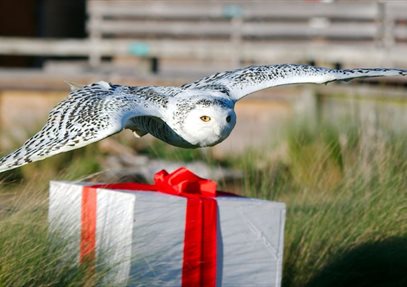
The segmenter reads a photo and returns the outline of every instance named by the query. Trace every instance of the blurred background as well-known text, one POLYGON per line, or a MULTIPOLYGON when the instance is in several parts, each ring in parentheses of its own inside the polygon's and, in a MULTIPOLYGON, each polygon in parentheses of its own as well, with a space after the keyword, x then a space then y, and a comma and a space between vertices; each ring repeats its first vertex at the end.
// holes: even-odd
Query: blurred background
MULTIPOLYGON (((74 264, 75 258, 68 262, 63 248, 68 239, 49 236, 47 218, 49 180, 116 181, 150 181, 154 172, 162 169, 173 170, 184 165, 203 177, 209 177, 217 181, 220 189, 252 197, 285 202, 287 206, 283 268, 283 287, 322 286, 407 286, 407 197, 407 77, 392 77, 319 85, 301 85, 278 87, 258 92, 240 101, 236 107, 239 120, 228 140, 212 148, 195 150, 175 148, 147 136, 137 139, 128 131, 75 151, 65 153, 0 174, 0 286, 92 286, 103 277, 103 272, 95 272, 93 277, 74 264)), ((276 1, 176 0, 133 1, 111 0, 0 0, 0 155, 4 155, 20 145, 42 127, 50 109, 68 95, 69 87, 65 82, 83 85, 102 80, 125 85, 181 85, 212 73, 254 64, 298 63, 338 68, 377 67, 407 68, 407 1, 329 0, 276 1)))

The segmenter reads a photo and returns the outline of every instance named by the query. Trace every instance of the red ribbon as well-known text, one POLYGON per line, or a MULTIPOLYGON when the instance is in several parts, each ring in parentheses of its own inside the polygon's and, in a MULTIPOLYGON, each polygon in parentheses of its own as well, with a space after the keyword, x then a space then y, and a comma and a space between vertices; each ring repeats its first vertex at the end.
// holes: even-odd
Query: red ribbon
POLYGON ((154 175, 154 185, 135 183, 122 183, 87 186, 83 188, 82 202, 81 227, 80 262, 82 263, 89 260, 93 261, 95 258, 96 236, 96 189, 99 188, 129 190, 138 190, 158 192, 180 196, 187 198, 186 219, 185 226, 183 260, 182 277, 182 287, 208 286, 212 287, 216 286, 217 223, 216 182, 206 179, 201 178, 185 168, 180 168, 170 174, 163 170, 154 175))

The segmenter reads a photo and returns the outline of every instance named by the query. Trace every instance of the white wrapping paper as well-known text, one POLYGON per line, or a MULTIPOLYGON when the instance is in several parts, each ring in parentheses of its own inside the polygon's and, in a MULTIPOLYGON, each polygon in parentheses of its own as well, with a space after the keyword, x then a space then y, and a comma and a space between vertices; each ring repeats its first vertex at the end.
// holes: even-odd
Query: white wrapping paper
MULTIPOLYGON (((125 283, 129 286, 181 286, 184 232, 185 224, 186 198, 154 192, 98 189, 97 193, 96 248, 97 259, 101 258, 112 266, 106 282, 125 283)), ((285 204, 242 197, 221 196, 216 198, 218 205, 217 260, 217 286, 280 286, 282 269, 283 237, 285 214, 285 204)), ((83 183, 51 182, 49 202, 49 215, 50 229, 65 233, 71 238, 69 251, 79 255, 81 220, 81 203, 83 183)))

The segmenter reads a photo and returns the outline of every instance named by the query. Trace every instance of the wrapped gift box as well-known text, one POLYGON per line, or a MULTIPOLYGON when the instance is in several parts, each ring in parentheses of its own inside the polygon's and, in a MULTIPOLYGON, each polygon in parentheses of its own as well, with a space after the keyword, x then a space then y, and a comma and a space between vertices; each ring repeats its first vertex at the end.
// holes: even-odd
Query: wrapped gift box
POLYGON ((123 284, 132 286, 280 286, 282 269, 283 235, 285 216, 285 204, 236 196, 229 194, 216 192, 216 183, 198 177, 182 167, 171 174, 162 171, 156 174, 154 185, 127 183, 99 185, 65 182, 50 182, 49 214, 50 230, 64 233, 70 242, 68 250, 78 255, 78 261, 103 259, 112 266, 106 278, 108 284, 123 284))

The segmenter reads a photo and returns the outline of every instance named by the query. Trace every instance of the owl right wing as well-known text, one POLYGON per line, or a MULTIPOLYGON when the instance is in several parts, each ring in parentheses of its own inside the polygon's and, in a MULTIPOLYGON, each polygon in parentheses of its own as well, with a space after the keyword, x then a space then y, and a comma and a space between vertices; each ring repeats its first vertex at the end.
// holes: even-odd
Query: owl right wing
POLYGON ((64 152, 79 148, 102 139, 119 132, 126 127, 128 120, 133 117, 142 116, 150 116, 160 118, 168 100, 165 89, 157 87, 130 87, 114 85, 104 82, 98 82, 72 91, 68 98, 64 100, 51 111, 46 124, 39 132, 29 139, 18 149, 0 159, 0 173, 8 170, 64 152))
POLYGON ((280 64, 278 65, 269 65, 251 66, 235 70, 218 73, 203 78, 195 82, 183 85, 183 89, 207 89, 222 88, 227 91, 232 100, 237 101, 249 94, 267 88, 284 85, 311 83, 318 84, 327 83, 335 81, 347 81, 358 78, 363 78, 389 76, 407 76, 407 69, 377 68, 368 68, 346 69, 340 70, 321 67, 316 67, 308 65, 288 64, 280 64))

